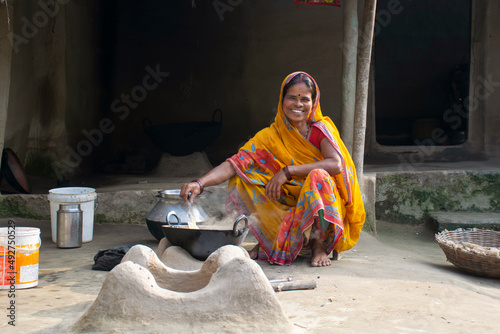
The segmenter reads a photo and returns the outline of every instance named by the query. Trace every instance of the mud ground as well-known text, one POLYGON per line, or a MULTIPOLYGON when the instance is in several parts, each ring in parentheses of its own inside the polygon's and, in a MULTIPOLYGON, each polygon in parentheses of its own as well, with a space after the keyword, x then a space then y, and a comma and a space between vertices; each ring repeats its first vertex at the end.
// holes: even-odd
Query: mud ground
MULTIPOLYGON (((434 233, 422 226, 407 226, 377 221, 377 235, 364 232, 359 242, 353 249, 346 252, 340 261, 334 261, 332 267, 320 268, 309 267, 309 258, 299 258, 290 266, 280 267, 258 261, 268 278, 285 278, 291 276, 296 280, 316 280, 317 288, 313 290, 300 290, 277 292, 277 296, 298 333, 330 333, 335 332, 364 333, 495 333, 498 329, 498 315, 500 311, 500 280, 472 276, 462 272, 446 261, 445 256, 434 239, 434 233)), ((34 288, 16 290, 15 303, 15 327, 8 324, 7 309, 14 298, 9 298, 6 290, 0 290, 0 332, 5 333, 35 333, 58 325, 72 323, 81 315, 96 297, 108 272, 92 270, 93 257, 100 250, 124 244, 143 244, 156 250, 157 241, 150 235, 146 226, 131 225, 95 224, 93 241, 75 249, 59 249, 51 242, 50 221, 15 219, 17 226, 31 226, 41 228, 42 243, 39 264, 39 285, 34 288)), ((249 249, 256 241, 249 235, 242 246, 249 249)), ((0 219, 0 226, 7 226, 7 219, 0 219)))

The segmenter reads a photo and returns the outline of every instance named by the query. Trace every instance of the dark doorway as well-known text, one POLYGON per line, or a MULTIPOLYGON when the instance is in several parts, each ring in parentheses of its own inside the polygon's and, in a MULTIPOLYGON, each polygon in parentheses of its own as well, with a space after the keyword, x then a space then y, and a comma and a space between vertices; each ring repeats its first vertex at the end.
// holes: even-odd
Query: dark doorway
POLYGON ((429 139, 436 145, 460 145, 468 139, 468 112, 465 106, 469 95, 469 78, 471 34, 471 14, 472 0, 421 0, 417 1, 405 0, 379 0, 377 6, 374 53, 376 141, 382 145, 397 146, 429 144, 429 139))

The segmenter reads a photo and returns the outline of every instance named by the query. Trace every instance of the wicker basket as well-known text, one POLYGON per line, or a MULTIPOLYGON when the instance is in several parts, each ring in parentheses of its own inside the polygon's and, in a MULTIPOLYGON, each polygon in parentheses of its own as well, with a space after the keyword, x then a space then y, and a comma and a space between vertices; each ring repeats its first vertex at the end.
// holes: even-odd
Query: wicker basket
POLYGON ((500 278, 500 257, 499 253, 500 245, 500 232, 490 230, 468 229, 458 229, 453 231, 449 231, 445 230, 435 235, 436 240, 444 252, 448 261, 452 263, 459 268, 469 273, 480 276, 489 277, 500 278))

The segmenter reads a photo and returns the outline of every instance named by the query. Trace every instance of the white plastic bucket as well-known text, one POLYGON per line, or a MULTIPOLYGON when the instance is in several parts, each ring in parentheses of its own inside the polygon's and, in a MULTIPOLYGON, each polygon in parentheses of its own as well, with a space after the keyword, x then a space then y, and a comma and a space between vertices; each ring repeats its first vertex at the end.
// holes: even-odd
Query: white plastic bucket
POLYGON ((18 289, 33 287, 38 285, 39 253, 39 249, 41 244, 40 233, 40 229, 31 227, 0 227, 0 289, 12 289, 13 284, 18 289))
POLYGON ((95 200, 97 196, 95 189, 87 187, 64 187, 62 188, 56 188, 49 190, 48 198, 50 202, 51 222, 52 240, 55 244, 57 241, 57 213, 60 204, 70 204, 79 203, 83 214, 82 239, 83 243, 92 241, 93 237, 94 216, 95 200))

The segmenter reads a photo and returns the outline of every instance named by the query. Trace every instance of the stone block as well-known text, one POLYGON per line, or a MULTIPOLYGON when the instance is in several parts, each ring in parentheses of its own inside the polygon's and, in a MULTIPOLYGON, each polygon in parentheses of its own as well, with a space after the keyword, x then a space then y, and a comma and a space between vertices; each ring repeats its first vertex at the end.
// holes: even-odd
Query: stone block
POLYGON ((362 228, 367 231, 372 231, 376 232, 376 214, 375 210, 376 190, 376 173, 367 173, 363 175, 360 186, 366 214, 365 224, 362 228))
POLYGON ((500 213, 470 212, 429 212, 429 222, 432 224, 436 231, 453 230, 460 228, 466 229, 471 228, 486 229, 500 231, 500 213))
POLYGON ((413 172, 391 172, 377 173, 376 209, 377 219, 406 224, 423 224, 427 213, 437 211, 445 211, 452 212, 456 211, 493 212, 500 212, 500 171, 452 171, 443 170, 439 171, 413 172))

